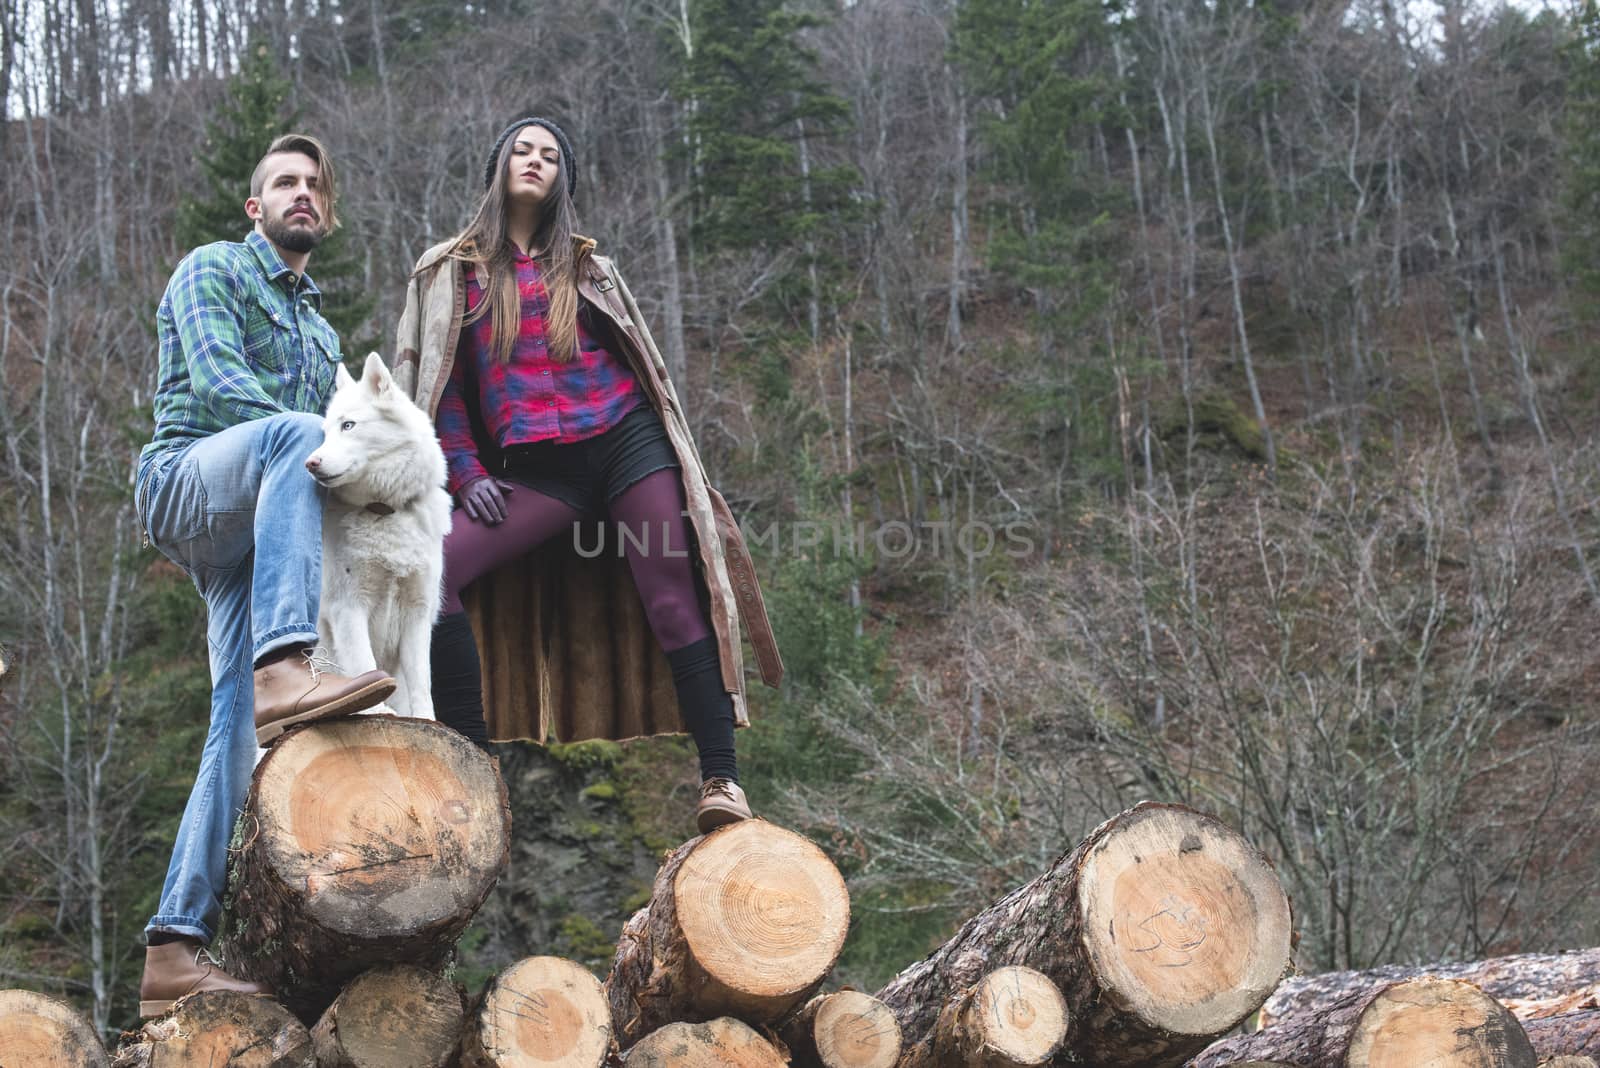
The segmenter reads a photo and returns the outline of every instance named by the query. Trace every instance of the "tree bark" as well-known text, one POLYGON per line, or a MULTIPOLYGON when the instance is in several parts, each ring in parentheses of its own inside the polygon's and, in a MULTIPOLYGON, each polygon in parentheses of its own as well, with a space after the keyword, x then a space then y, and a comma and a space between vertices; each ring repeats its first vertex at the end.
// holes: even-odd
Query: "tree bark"
POLYGON ((502 972, 483 992, 461 1037, 459 1068, 509 1068, 533 1063, 550 1068, 599 1068, 613 1048, 610 1011, 600 981, 580 965, 561 958, 544 956, 525 958, 502 972))
POLYGON ((189 1068, 196 1065, 228 1065, 237 1068, 316 1068, 311 1037, 305 1026, 276 1001, 265 997, 226 991, 209 991, 180 999, 166 1014, 146 1022, 140 1032, 128 1034, 113 1063, 113 1068, 189 1068))
POLYGON ((1542 1058, 1582 1055, 1600 1059, 1600 1008, 1540 1019, 1528 1020, 1523 1025, 1536 1053, 1542 1058))
POLYGON ((1232 1068, 1262 1062, 1305 1068, 1382 1068, 1389 1065, 1428 1065, 1432 1068, 1535 1068, 1537 1061, 1527 1033, 1511 1013, 1472 984, 1458 980, 1425 978, 1348 991, 1321 1013, 1275 1024, 1263 1031, 1214 1044, 1191 1062, 1190 1068, 1232 1068))
POLYGON ((848 892, 835 866, 815 845, 796 834, 761 820, 748 820, 695 839, 669 854, 655 881, 651 901, 627 922, 606 987, 618 1040, 624 1049, 670 1022, 701 1022, 728 1014, 758 1025, 778 1021, 816 991, 841 952, 849 921, 848 892))
POLYGON ((404 963, 439 969, 507 863, 510 819, 506 789, 493 760, 453 730, 433 722, 379 715, 354 717, 311 726, 286 734, 257 768, 245 808, 233 884, 234 899, 227 955, 249 978, 269 984, 283 1003, 307 1021, 314 1021, 350 979, 379 964, 404 963))
POLYGON ((741 1021, 725 1017, 698 1024, 674 1023, 657 1030, 640 1041, 624 1058, 625 1068, 787 1068, 788 1060, 768 1041, 741 1021))
POLYGON ((989 973, 981 982, 948 1002, 931 1032, 902 1060, 899 1068, 945 1068, 956 1065, 966 1068, 1029 1068, 1049 1064, 1065 1040, 1071 1022, 1061 993, 1047 977, 1029 968, 1011 966, 989 973))
POLYGON ((70 1006, 56 999, 27 990, 14 989, 0 991, 0 1065, 27 1065, 33 1068, 107 1068, 110 1060, 93 1026, 70 1006))
POLYGON ((988 972, 1006 965, 1023 965, 1042 973, 1061 990, 1073 1025, 1058 1062, 1069 1055, 1104 1068, 1159 1068, 1179 1064, 1257 1009, 1289 967, 1291 922, 1287 898, 1270 864, 1242 838, 1217 821, 1183 806, 1144 803, 1105 822, 1046 872, 976 916, 929 958, 905 970, 877 995, 896 1013, 908 1043, 924 1039, 945 1002, 988 972))
POLYGON ((814 997, 780 1028, 780 1036, 789 1049, 795 1068, 896 1068, 901 1058, 901 1031, 893 1015, 881 1001, 858 991, 847 990, 814 997))
POLYGON ((1327 1007, 1353 990, 1425 976, 1463 980, 1474 984, 1496 1000, 1549 998, 1600 982, 1600 948, 1557 954, 1523 954, 1463 963, 1414 966, 1394 965, 1363 971, 1344 971, 1288 979, 1276 990, 1261 1009, 1261 1028, 1275 1026, 1282 1020, 1325 1013, 1327 1007))
POLYGON ((318 1068, 442 1068, 453 1054, 460 1036, 464 1014, 460 994, 442 976, 409 964, 380 966, 362 974, 344 989, 310 1032, 318 1068))

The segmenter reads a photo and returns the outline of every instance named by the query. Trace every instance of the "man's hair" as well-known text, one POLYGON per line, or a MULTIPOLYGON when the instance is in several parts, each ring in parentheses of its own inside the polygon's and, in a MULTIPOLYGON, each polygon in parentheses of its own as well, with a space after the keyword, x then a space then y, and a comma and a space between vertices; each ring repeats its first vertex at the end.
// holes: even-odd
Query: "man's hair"
POLYGON ((266 162, 274 155, 294 153, 309 157, 318 167, 318 194, 321 200, 321 211, 328 234, 339 226, 335 210, 336 190, 334 166, 326 149, 318 139, 309 135, 288 132, 274 139, 255 167, 251 177, 249 194, 251 198, 260 198, 267 175, 266 162))

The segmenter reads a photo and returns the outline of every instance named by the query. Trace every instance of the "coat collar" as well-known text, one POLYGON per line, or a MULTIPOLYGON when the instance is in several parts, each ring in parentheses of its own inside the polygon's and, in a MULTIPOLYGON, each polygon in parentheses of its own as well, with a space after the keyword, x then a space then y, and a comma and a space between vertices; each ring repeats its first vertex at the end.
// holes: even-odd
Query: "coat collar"
MULTIPOLYGON (((456 238, 451 238, 436 244, 425 251, 418 261, 416 271, 422 271, 434 267, 444 258, 455 243, 456 238)), ((581 262, 587 257, 597 254, 598 242, 594 239, 586 236, 574 234, 573 239, 575 257, 581 262)))

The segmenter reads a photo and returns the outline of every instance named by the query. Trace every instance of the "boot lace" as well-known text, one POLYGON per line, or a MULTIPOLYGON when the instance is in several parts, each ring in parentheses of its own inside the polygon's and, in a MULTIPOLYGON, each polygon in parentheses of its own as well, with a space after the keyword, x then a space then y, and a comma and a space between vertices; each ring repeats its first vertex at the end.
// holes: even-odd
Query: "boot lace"
POLYGON ((324 652, 320 646, 316 649, 304 653, 305 663, 310 673, 313 684, 317 683, 322 674, 340 674, 340 666, 324 652))
POLYGON ((729 778, 717 777, 703 783, 701 789, 701 800, 708 800, 715 796, 720 796, 730 801, 736 800, 734 789, 735 785, 729 778))

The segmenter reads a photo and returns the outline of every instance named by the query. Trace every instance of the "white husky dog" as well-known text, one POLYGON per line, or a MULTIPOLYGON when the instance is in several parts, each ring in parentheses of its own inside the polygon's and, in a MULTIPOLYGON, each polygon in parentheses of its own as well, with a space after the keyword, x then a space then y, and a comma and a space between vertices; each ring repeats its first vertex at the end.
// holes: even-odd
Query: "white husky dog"
POLYGON ((324 506, 321 603, 318 627, 322 651, 342 674, 354 675, 377 667, 390 672, 398 682, 388 709, 415 718, 434 718, 430 684, 430 637, 441 599, 443 540, 451 525, 451 500, 445 489, 446 461, 428 417, 395 384, 380 356, 369 354, 359 382, 339 366, 335 390, 324 420, 325 441, 306 461, 306 467, 329 494, 324 506))

